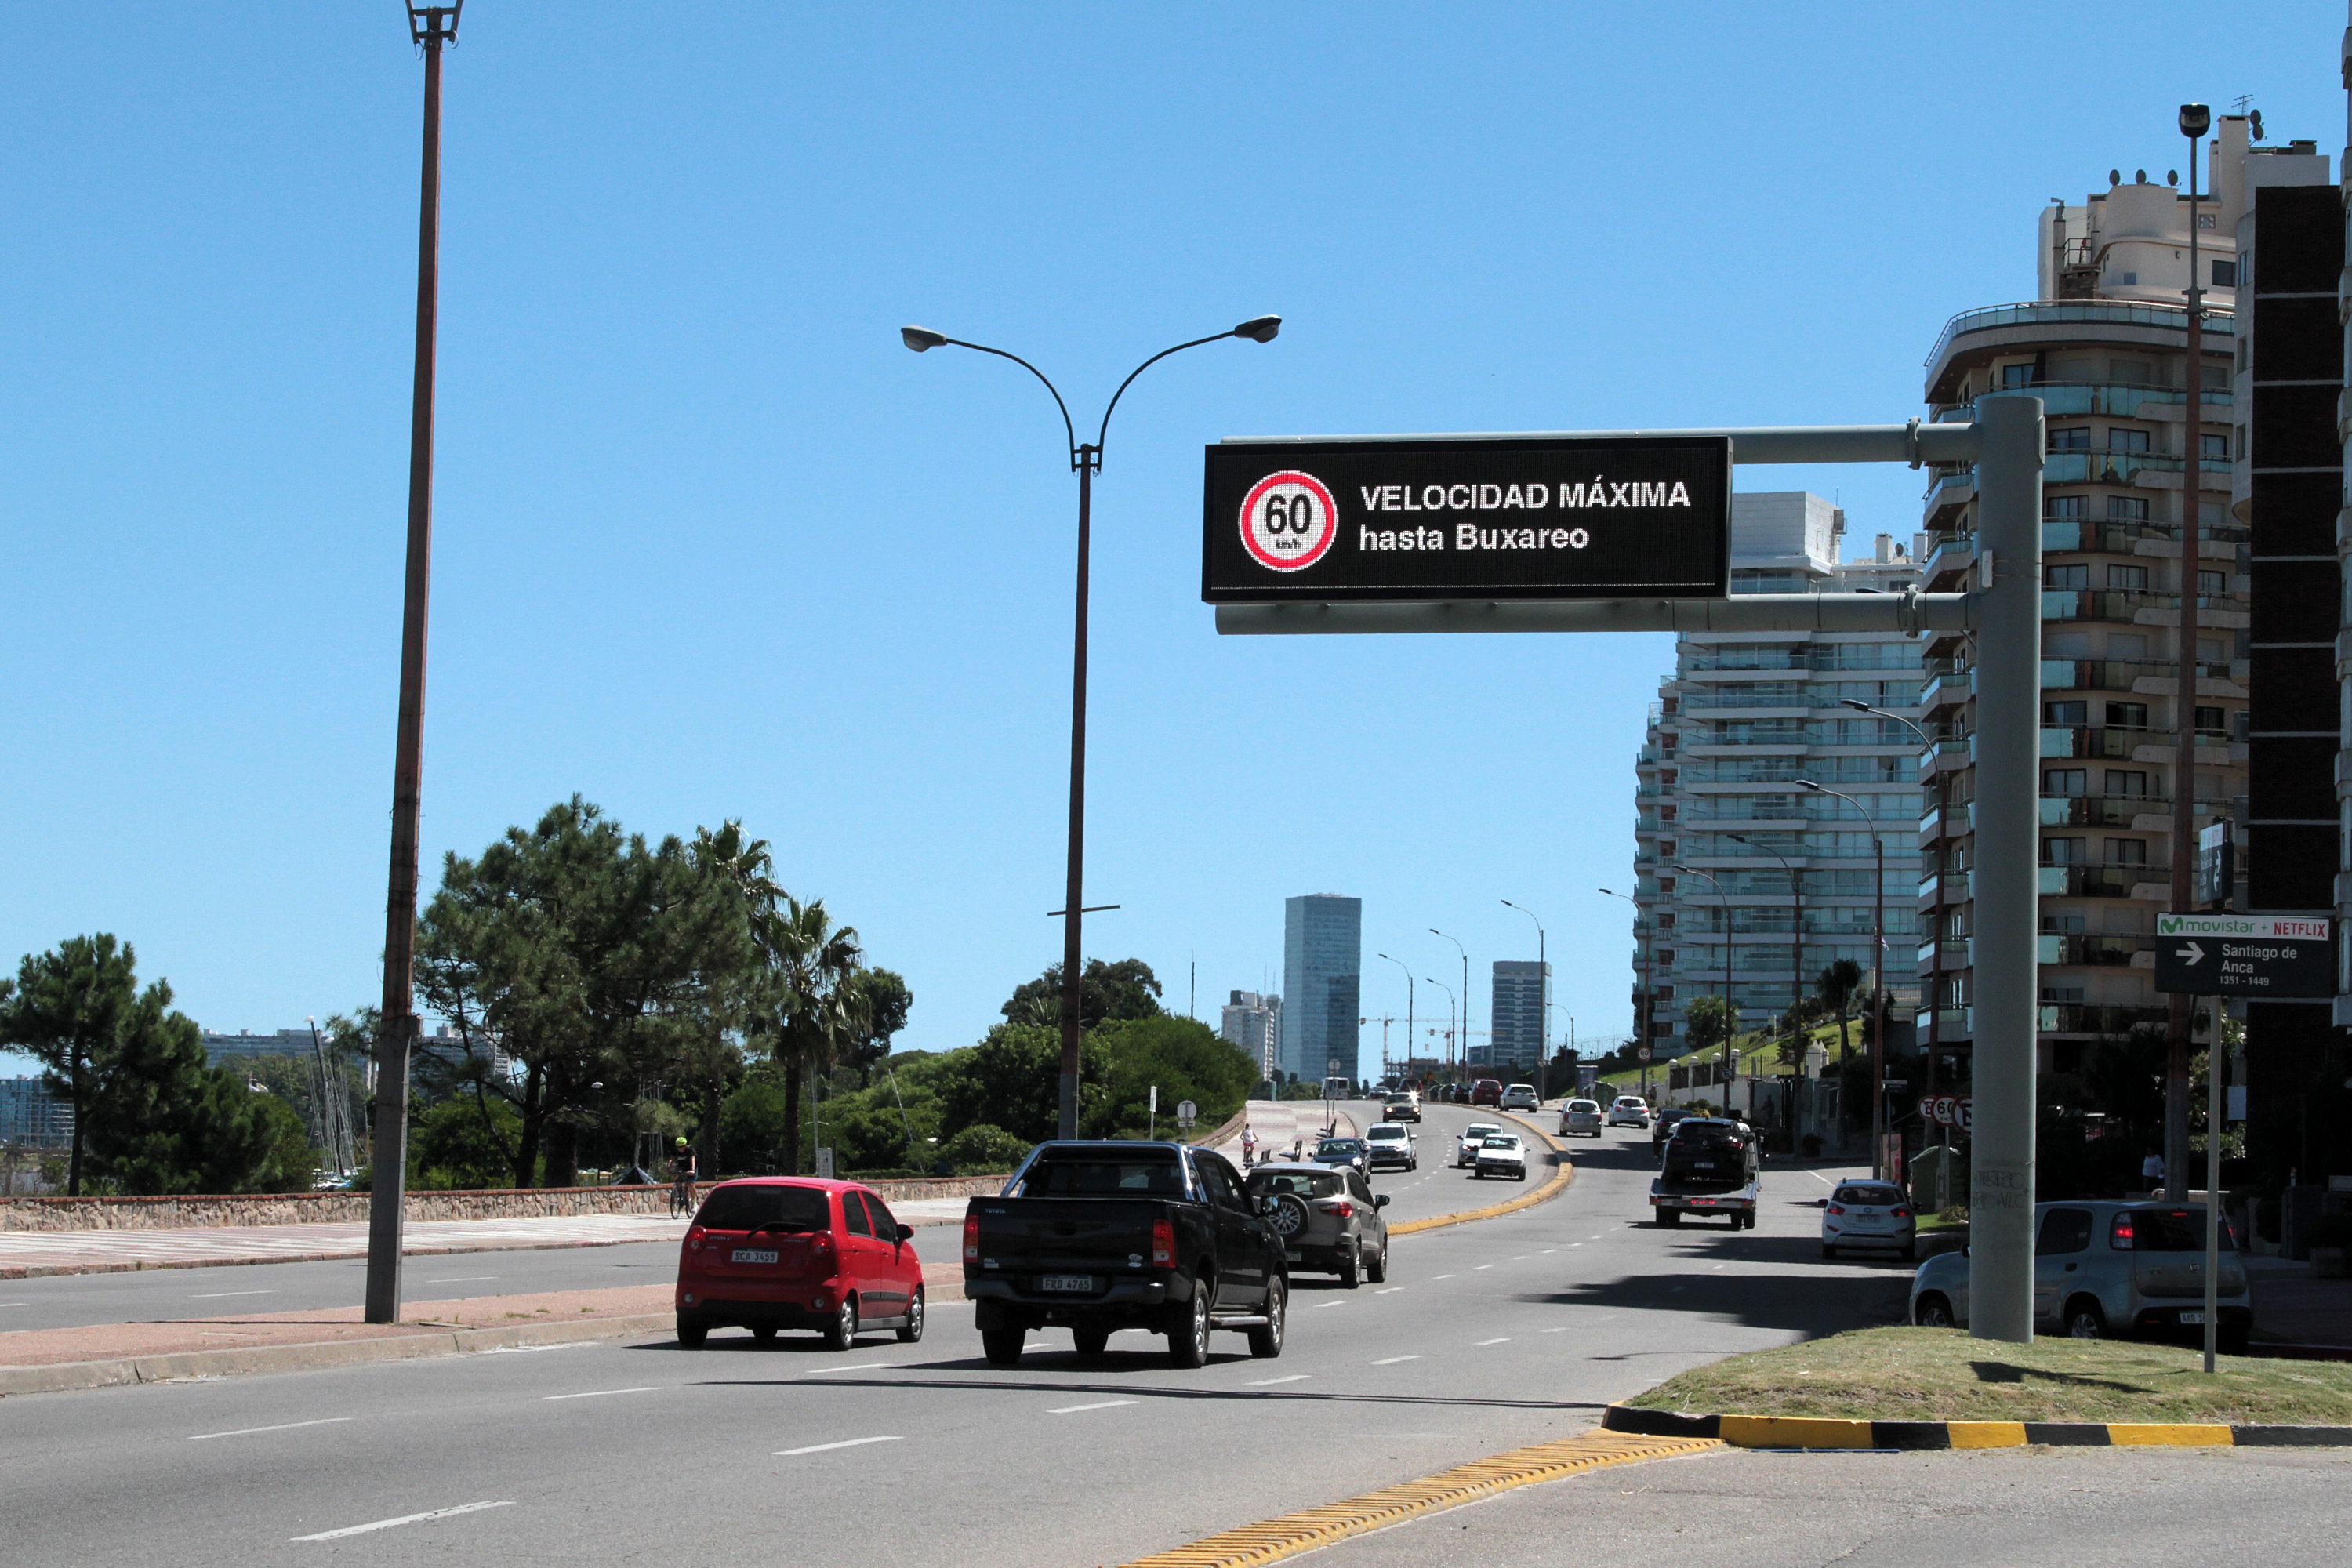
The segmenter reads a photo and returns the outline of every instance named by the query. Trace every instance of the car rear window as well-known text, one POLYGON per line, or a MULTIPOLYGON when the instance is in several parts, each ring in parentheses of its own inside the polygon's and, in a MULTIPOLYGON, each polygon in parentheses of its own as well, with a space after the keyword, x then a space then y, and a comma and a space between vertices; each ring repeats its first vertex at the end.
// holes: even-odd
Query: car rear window
POLYGON ((1074 1151, 1065 1156, 1045 1155, 1031 1167, 1021 1185, 1018 1196, 1104 1195, 1181 1196, 1185 1187, 1172 1151, 1151 1158, 1074 1151))
POLYGON ((1596 1102, 1580 1100, 1571 1101, 1566 1109, 1578 1112, 1591 1112, 1600 1109, 1596 1102))
POLYGON ((694 1223, 712 1230, 746 1231, 767 1226, 788 1230, 818 1231, 830 1229, 828 1194, 823 1189, 803 1186, 759 1184, 718 1187, 704 1203, 694 1223))
MULTIPOLYGON (((2205 1246, 2206 1215, 2203 1209, 2180 1208, 2133 1209, 2116 1215, 2110 1222, 2110 1245, 2115 1250, 2149 1252, 2201 1252, 2205 1246)), ((2221 1226, 2220 1251, 2235 1251, 2234 1238, 2226 1222, 2221 1226)))
POLYGON ((1402 1127, 1391 1127, 1376 1126, 1370 1131, 1370 1140, 1375 1142, 1405 1142, 1408 1136, 1406 1131, 1402 1127))
POLYGON ((1842 1185, 1832 1193, 1832 1202, 1865 1205, 1898 1205, 1904 1203, 1905 1195, 1901 1188, 1889 1184, 1862 1183, 1842 1185))
POLYGON ((1247 1184, 1247 1190, 1253 1195, 1289 1194, 1304 1197, 1330 1197, 1339 1193, 1343 1178, 1338 1173, 1281 1170, 1262 1171, 1252 1175, 1247 1184))

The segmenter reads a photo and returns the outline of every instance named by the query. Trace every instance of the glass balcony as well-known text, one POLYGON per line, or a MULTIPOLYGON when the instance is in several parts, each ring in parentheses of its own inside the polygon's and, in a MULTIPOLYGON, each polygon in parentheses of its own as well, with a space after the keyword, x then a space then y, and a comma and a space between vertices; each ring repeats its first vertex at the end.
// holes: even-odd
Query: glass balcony
MULTIPOLYGON (((2139 476, 2144 473, 2184 473, 2186 458, 2144 451, 2063 451, 2049 453, 2044 461, 2044 484, 2070 484, 2089 483, 2132 486, 2147 483, 2139 476)), ((2200 483, 2204 488, 2227 489, 2232 468, 2230 459, 2208 457, 2200 460, 2200 483)))
POLYGON ((2168 811, 2168 803, 2163 799, 2146 796, 2101 795, 2044 796, 2040 799, 2040 822, 2044 827, 2083 826, 2128 828, 2137 816, 2168 811))
MULTIPOLYGON (((2039 383, 2021 389, 2042 398, 2046 416, 2061 417, 2092 415, 2129 418, 2138 417, 2141 406, 2151 404, 2177 406, 2187 403, 2186 390, 2115 383, 2039 383)), ((2214 423, 2227 423, 2234 396, 2228 388, 2205 388, 2200 396, 2205 409, 2221 411, 2206 416, 2214 423)), ((1969 422, 1974 418, 1974 402, 1934 405, 1934 422, 1969 422)))
MULTIPOLYGON (((2177 543, 2180 536, 2179 524, 2064 518, 2045 518, 2042 528, 2044 552, 2085 552, 2133 554, 2137 544, 2144 541, 2177 543)), ((2200 542, 2219 546, 2246 543, 2251 538, 2251 529, 2241 525, 2210 524, 2200 527, 2200 542)))
MULTIPOLYGON (((2137 679, 2152 678, 2162 679, 2177 679, 2179 664, 2169 659, 2068 660, 2045 658, 2042 663, 2041 684, 2044 691, 2068 689, 2132 691, 2137 679)), ((2201 662, 2197 668, 2199 679, 2231 679, 2230 664, 2224 662, 2201 662)))
POLYGON ((2094 933, 2043 933, 2037 935, 2037 963, 2105 967, 2130 967, 2135 954, 2146 949, 2153 939, 2142 936, 2094 933))
POLYGON ((2167 883, 2169 870, 2163 866, 2091 864, 2045 865, 2037 868, 2041 891, 2043 895, 2122 899, 2130 897, 2136 886, 2167 883))
MULTIPOLYGON (((2186 337, 2187 315, 2186 307, 2102 300, 2026 301, 1959 312, 1947 323, 1924 363, 1937 365, 1958 339, 1976 332, 2011 327, 2095 322, 2180 331, 2186 337)), ((2208 305, 2204 312, 2203 331, 2210 337, 2228 341, 2235 335, 2232 312, 2208 305)))
MULTIPOLYGON (((2043 588, 2042 593, 2042 618, 2046 621, 2104 621, 2132 625, 2141 611, 2178 613, 2180 601, 2179 594, 2143 590, 2097 590, 2080 588, 2043 588)), ((2244 598, 2225 595, 2199 595, 2199 609, 2244 612, 2247 606, 2244 598)))

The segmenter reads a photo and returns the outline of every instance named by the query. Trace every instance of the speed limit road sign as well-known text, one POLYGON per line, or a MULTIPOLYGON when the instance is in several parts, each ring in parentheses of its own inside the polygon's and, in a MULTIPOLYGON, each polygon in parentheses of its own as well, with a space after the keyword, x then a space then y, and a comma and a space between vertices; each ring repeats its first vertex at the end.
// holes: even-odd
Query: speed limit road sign
POLYGON ((1239 521, 1241 539, 1252 557, 1261 565, 1278 572, 1294 572, 1313 564, 1329 549, 1337 531, 1337 508, 1330 492, 1316 477, 1296 470, 1284 470, 1265 476, 1249 492, 1241 508, 1239 521))

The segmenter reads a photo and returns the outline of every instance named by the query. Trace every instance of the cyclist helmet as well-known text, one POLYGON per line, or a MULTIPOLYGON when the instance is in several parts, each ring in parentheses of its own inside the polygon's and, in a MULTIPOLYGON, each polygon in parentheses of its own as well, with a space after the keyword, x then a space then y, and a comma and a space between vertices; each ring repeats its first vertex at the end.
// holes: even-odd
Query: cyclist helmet
POLYGON ((679 1148, 684 1148, 688 1146, 688 1142, 685 1137, 681 1136, 675 1140, 676 1146, 679 1148))

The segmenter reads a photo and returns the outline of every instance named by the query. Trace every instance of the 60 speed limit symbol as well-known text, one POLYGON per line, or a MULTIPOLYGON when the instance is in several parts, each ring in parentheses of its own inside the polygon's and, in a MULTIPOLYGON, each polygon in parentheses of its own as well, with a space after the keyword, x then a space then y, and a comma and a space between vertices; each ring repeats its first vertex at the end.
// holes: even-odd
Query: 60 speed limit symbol
POLYGON ((1239 521, 1242 540, 1255 561, 1277 572, 1293 572, 1310 565, 1322 557, 1337 536, 1338 521, 1332 494, 1321 481, 1301 471, 1281 471, 1267 476, 1252 488, 1243 504, 1239 521))

